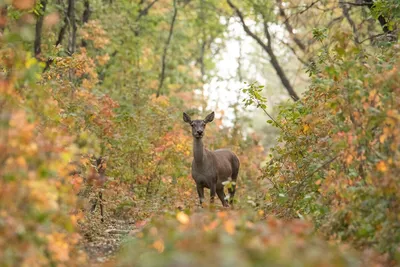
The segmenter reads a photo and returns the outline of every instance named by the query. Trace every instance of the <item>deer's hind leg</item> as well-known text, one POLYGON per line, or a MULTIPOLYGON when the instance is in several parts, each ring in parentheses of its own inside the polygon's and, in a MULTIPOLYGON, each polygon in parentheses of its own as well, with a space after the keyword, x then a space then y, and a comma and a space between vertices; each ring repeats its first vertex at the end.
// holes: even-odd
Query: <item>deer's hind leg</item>
POLYGON ((223 206, 225 207, 229 207, 229 206, 225 198, 224 188, 221 184, 221 186, 217 186, 216 191, 217 194, 222 203, 223 206))
POLYGON ((233 204, 235 194, 236 190, 236 185, 238 174, 239 169, 232 174, 232 182, 229 187, 228 189, 229 197, 229 204, 233 204))
POLYGON ((230 187, 228 188, 229 196, 229 203, 232 204, 233 204, 236 189, 236 185, 240 167, 240 163, 239 159, 235 154, 232 159, 232 179, 232 183, 230 187))
POLYGON ((216 184, 212 184, 210 188, 210 204, 213 204, 215 199, 216 191, 216 184))

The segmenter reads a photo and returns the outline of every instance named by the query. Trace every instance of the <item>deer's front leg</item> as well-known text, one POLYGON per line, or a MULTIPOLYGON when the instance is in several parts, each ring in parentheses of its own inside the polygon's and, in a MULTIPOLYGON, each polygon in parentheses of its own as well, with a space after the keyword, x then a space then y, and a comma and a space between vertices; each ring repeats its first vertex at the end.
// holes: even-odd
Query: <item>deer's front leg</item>
POLYGON ((202 206, 202 204, 204 201, 204 187, 201 185, 197 183, 196 185, 198 194, 199 196, 200 206, 202 206))
POLYGON ((215 199, 216 191, 216 183, 213 183, 210 188, 210 203, 213 204, 215 199))

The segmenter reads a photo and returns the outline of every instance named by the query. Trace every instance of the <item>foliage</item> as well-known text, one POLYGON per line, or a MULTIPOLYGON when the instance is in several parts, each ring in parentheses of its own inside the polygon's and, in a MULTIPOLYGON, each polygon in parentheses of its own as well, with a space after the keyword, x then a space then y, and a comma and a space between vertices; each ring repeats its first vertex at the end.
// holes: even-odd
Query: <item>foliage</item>
POLYGON ((55 125, 45 122, 59 119, 59 108, 56 100, 45 90, 36 85, 38 78, 37 71, 41 69, 37 61, 17 46, 12 48, 12 43, 2 43, 0 50, 2 66, 8 70, 7 76, 3 74, 0 87, 0 148, 1 152, 0 163, 0 257, 3 265, 78 265, 85 262, 86 256, 78 250, 76 245, 79 240, 79 234, 74 230, 81 213, 71 213, 71 208, 75 207, 76 201, 75 193, 69 173, 76 169, 69 163, 75 159, 77 148, 74 144, 74 137, 70 135, 66 127, 60 124, 55 125), (43 100, 48 105, 36 105, 43 100))
MULTIPOLYGON (((228 2, 213 0, 191 1, 156 0, 152 1, 53 1, 14 0, 1 2, 0 10, 0 266, 66 266, 87 265, 91 259, 85 252, 87 242, 98 239, 107 225, 117 220, 136 223, 117 261, 123 265, 172 265, 179 264, 238 265, 293 264, 338 266, 363 264, 357 252, 348 252, 348 245, 327 240, 315 233, 311 218, 318 230, 332 239, 350 241, 358 247, 373 247, 395 259, 399 257, 399 166, 399 45, 370 35, 380 26, 369 25, 370 32, 352 33, 371 41, 372 47, 349 41, 354 27, 346 27, 344 34, 335 34, 329 20, 322 20, 321 25, 298 19, 295 32, 281 10, 278 17, 272 1, 243 1, 237 10, 255 20, 254 33, 260 35, 262 25, 266 36, 260 38, 282 78, 286 67, 277 63, 291 58, 274 53, 279 30, 274 29, 281 21, 289 32, 281 38, 302 62, 305 57, 312 83, 302 101, 281 105, 276 119, 268 113, 262 84, 250 83, 244 91, 250 97, 244 100, 244 107, 255 104, 271 118, 267 122, 282 131, 266 168, 259 169, 266 155, 257 135, 248 130, 238 102, 233 104, 235 117, 231 126, 225 121, 232 116, 216 106, 216 119, 207 128, 205 143, 208 149, 229 148, 239 156, 241 165, 234 210, 198 210, 196 194, 189 167, 192 159, 190 130, 181 120, 182 111, 190 111, 199 118, 211 109, 204 86, 216 77, 216 62, 229 37, 232 9, 228 2), (311 44, 297 55, 291 45, 299 45, 297 33, 311 44), (177 19, 171 28, 172 8, 177 8, 177 19), (264 215, 268 213, 291 219, 287 221, 264 215), (309 33, 313 34, 317 42, 312 41, 309 33)), ((397 34, 399 6, 396 1, 375 1, 370 10, 374 19, 387 22, 391 37, 397 34)), ((317 1, 305 10, 303 4, 292 10, 291 5, 300 1, 276 1, 288 7, 291 18, 308 11, 317 14, 312 5, 331 7, 333 1, 317 1)), ((337 15, 339 6, 334 5, 330 16, 337 15)), ((362 15, 355 19, 362 25, 362 15)))
POLYGON ((280 144, 274 148, 272 157, 263 175, 272 182, 273 188, 266 196, 265 210, 287 217, 311 217, 322 231, 334 238, 349 241, 360 247, 372 246, 383 252, 388 252, 392 259, 399 257, 398 252, 400 238, 399 217, 399 160, 399 92, 399 45, 393 45, 388 51, 368 53, 361 60, 357 54, 352 54, 353 48, 349 45, 345 55, 335 53, 336 47, 330 50, 331 56, 320 65, 321 72, 314 76, 310 89, 306 92, 302 101, 294 104, 281 106, 277 120, 284 128, 278 140, 280 144))
POLYGON ((205 211, 189 215, 183 212, 169 212, 158 218, 154 218, 149 226, 140 231, 132 232, 133 236, 126 240, 117 265, 126 266, 167 266, 196 265, 219 266, 224 265, 257 266, 274 265, 291 266, 295 263, 301 266, 343 266, 361 264, 354 256, 344 248, 337 247, 312 235, 312 228, 310 224, 304 221, 298 220, 287 222, 271 217, 263 220, 263 212, 250 212, 205 211))

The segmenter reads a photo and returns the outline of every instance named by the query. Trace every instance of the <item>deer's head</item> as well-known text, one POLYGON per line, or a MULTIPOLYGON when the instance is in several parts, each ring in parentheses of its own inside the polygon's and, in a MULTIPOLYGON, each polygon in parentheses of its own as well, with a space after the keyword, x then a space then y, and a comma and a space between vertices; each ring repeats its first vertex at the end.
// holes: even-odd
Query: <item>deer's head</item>
POLYGON ((206 124, 213 121, 215 115, 214 112, 213 112, 206 116, 207 117, 203 120, 191 120, 190 116, 183 112, 183 121, 191 125, 192 129, 192 133, 193 137, 199 139, 203 137, 206 126, 206 124))

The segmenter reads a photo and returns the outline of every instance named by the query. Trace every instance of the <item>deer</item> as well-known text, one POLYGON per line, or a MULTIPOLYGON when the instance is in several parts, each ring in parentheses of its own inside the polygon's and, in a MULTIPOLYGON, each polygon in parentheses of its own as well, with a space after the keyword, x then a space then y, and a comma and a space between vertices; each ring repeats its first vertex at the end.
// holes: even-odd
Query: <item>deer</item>
POLYGON ((205 132, 206 125, 214 120, 215 114, 214 112, 208 114, 204 120, 191 120, 190 116, 183 111, 183 121, 187 123, 191 126, 193 139, 193 154, 194 158, 192 162, 192 177, 196 184, 197 191, 199 198, 200 206, 203 207, 204 197, 204 188, 208 188, 210 191, 210 204, 214 204, 215 193, 217 194, 222 203, 223 207, 228 207, 233 204, 233 200, 236 188, 236 183, 240 166, 240 162, 237 156, 229 150, 225 149, 220 149, 213 151, 204 148, 202 139, 205 132), (224 186, 228 181, 232 181, 228 188, 229 198, 229 205, 224 193, 224 186))

